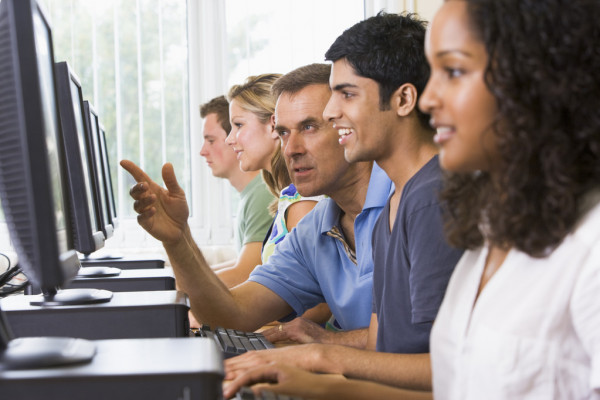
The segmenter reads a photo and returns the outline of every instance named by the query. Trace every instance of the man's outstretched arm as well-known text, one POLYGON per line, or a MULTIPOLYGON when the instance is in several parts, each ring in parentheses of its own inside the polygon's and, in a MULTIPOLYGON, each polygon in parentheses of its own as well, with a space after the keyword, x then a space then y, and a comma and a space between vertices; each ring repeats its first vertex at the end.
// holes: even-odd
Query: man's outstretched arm
POLYGON ((236 328, 242 330, 254 330, 266 323, 289 314, 292 310, 287 303, 272 291, 257 283, 247 282, 230 292, 211 269, 193 238, 187 222, 189 212, 184 192, 178 184, 171 164, 164 164, 162 173, 166 189, 154 182, 147 174, 131 161, 123 160, 120 164, 139 182, 129 191, 134 200, 134 208, 138 215, 138 223, 154 237, 161 241, 168 255, 179 286, 189 296, 192 312, 198 321, 212 325, 236 328))

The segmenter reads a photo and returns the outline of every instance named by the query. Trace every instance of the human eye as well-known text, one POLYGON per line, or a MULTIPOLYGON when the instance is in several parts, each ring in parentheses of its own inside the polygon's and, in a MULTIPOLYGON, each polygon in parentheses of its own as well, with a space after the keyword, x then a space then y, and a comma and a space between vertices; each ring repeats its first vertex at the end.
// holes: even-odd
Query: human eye
POLYGON ((278 135, 283 138, 284 137, 288 135, 290 133, 286 130, 277 130, 278 135))
POLYGON ((344 91, 341 91, 342 98, 346 99, 350 99, 350 98, 354 97, 354 94, 348 91, 342 90, 344 91))
POLYGON ((446 75, 449 79, 453 79, 461 77, 464 73, 464 70, 460 68, 450 67, 444 67, 444 70, 446 75))
POLYGON ((303 131, 306 131, 311 132, 317 129, 315 125, 311 123, 308 123, 303 126, 303 131))

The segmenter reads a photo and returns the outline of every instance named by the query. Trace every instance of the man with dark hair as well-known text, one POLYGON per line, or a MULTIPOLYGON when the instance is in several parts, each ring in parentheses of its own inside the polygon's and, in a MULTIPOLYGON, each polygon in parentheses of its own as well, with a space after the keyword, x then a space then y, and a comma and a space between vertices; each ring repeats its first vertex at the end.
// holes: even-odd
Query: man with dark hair
POLYGON ((291 363, 312 371, 340 373, 349 376, 415 389, 429 389, 432 382, 429 355, 429 334, 451 274, 463 251, 447 245, 443 234, 442 208, 437 197, 442 177, 433 140, 434 132, 425 115, 418 110, 417 101, 427 82, 429 70, 424 51, 425 24, 413 15, 380 14, 352 26, 338 38, 326 53, 326 59, 333 62, 330 80, 332 95, 324 111, 324 118, 335 125, 348 162, 376 161, 392 180, 395 188, 373 230, 373 311, 365 351, 344 346, 327 346, 316 344, 251 354, 227 361, 228 379, 257 364, 272 361, 291 363))
MULTIPOLYGON (((283 141, 282 149, 292 180, 302 196, 328 195, 277 246, 268 263, 257 267, 247 281, 229 290, 214 275, 191 237, 186 214, 176 212, 186 206, 185 197, 168 163, 163 169, 164 189, 154 182, 140 169, 128 160, 121 163, 139 183, 129 192, 135 200, 134 207, 139 214, 138 221, 153 236, 162 241, 182 289, 189 295, 192 311, 199 321, 212 325, 252 331, 273 320, 294 317, 322 302, 327 302, 340 327, 351 332, 334 334, 335 339, 364 348, 365 334, 355 335, 354 329, 367 327, 371 320, 372 274, 371 240, 372 228, 384 205, 391 188, 391 182, 380 169, 371 162, 348 163, 338 142, 338 134, 330 122, 323 120, 323 111, 330 96, 329 82, 330 65, 313 65, 297 69, 284 76, 276 85, 280 90, 275 113, 276 129, 283 141), (286 82, 295 82, 301 76, 305 79, 304 86, 289 88, 286 82)), ((328 341, 330 333, 319 327, 317 333, 307 331, 298 341, 328 341)), ((276 330, 284 330, 282 324, 276 330)))
POLYGON ((224 142, 231 129, 229 118, 229 104, 225 96, 219 96, 200 106, 200 114, 203 119, 203 136, 204 140, 200 153, 206 160, 208 166, 215 177, 227 179, 240 195, 240 200, 237 213, 236 248, 239 257, 211 266, 214 270, 218 270, 217 274, 228 287, 236 284, 241 280, 245 280, 249 271, 261 262, 261 254, 262 242, 268 230, 272 219, 268 211, 268 206, 273 197, 259 175, 259 171, 246 172, 241 170, 234 151, 224 142))

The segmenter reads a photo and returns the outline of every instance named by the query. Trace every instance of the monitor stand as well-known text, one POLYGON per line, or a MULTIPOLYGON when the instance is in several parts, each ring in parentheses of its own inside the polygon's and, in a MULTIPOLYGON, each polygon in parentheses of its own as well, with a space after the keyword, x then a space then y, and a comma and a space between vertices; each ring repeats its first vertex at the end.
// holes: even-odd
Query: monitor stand
POLYGON ((89 255, 84 255, 84 257, 80 258, 80 261, 85 261, 104 260, 119 260, 123 258, 123 256, 118 254, 111 254, 95 255, 87 254, 89 255))
POLYGON ((79 278, 86 277, 84 278, 96 277, 94 278, 100 277, 104 277, 117 276, 121 273, 121 269, 113 267, 105 266, 92 266, 88 267, 82 267, 80 268, 76 277, 79 278))
POLYGON ((61 337, 40 337, 18 338, 14 339, 7 320, 0 308, 0 370, 35 369, 70 365, 88 363, 92 360, 96 352, 96 346, 90 340, 61 337))
POLYGON ((109 302, 113 298, 113 293, 107 290, 95 289, 85 289, 80 288, 76 289, 53 289, 43 290, 41 295, 31 297, 30 304, 34 306, 63 306, 96 304, 109 302))

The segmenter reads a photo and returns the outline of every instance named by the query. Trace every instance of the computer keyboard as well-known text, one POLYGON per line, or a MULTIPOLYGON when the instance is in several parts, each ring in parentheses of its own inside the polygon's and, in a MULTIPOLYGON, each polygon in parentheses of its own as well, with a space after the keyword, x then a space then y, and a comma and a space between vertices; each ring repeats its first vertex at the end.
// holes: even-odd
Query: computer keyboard
POLYGON ((271 392, 263 391, 261 394, 255 395, 249 387, 242 387, 236 394, 235 400, 302 400, 301 398, 293 396, 289 396, 280 394, 275 394, 271 392))
POLYGON ((260 350, 274 348, 274 345, 265 338, 261 333, 247 332, 219 327, 212 330, 209 326, 203 325, 202 328, 194 332, 195 336, 210 337, 214 339, 220 347, 223 352, 224 358, 228 358, 239 355, 252 350, 260 350))

